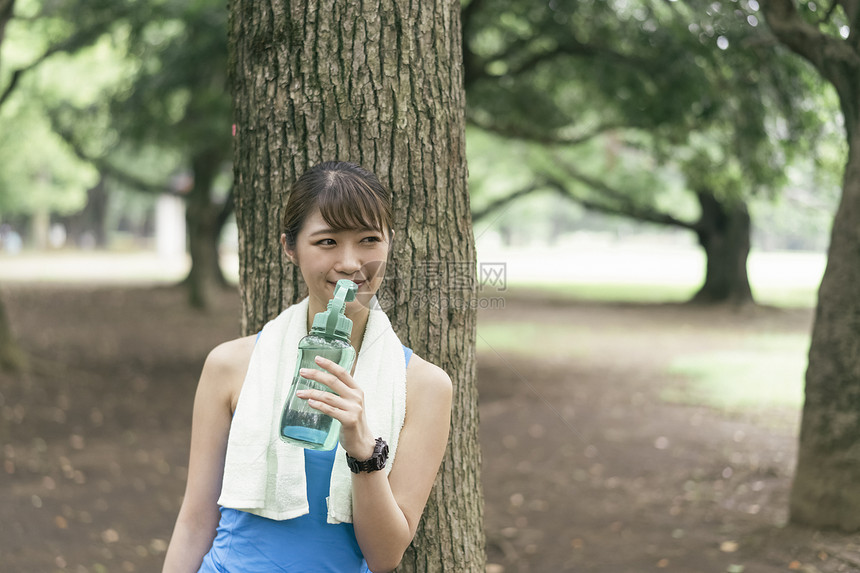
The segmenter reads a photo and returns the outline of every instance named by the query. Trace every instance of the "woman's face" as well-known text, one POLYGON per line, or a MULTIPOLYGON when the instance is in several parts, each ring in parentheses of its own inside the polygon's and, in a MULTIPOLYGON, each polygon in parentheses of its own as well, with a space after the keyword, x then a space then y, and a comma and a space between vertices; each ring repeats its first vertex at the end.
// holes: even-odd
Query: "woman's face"
POLYGON ((318 208, 313 210, 307 217, 296 239, 295 248, 291 250, 286 244, 286 237, 282 234, 281 241, 285 252, 292 262, 297 265, 308 287, 312 308, 323 309, 333 296, 337 280, 350 279, 358 285, 356 300, 346 306, 348 311, 358 310, 358 305, 367 308, 373 295, 377 292, 384 277, 384 269, 389 250, 390 238, 387 234, 372 229, 333 231, 323 218, 318 208))

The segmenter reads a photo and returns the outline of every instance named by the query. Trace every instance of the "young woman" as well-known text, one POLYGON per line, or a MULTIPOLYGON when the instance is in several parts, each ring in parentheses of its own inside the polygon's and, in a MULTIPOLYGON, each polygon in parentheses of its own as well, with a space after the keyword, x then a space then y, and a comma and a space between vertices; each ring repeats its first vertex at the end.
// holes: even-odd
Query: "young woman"
MULTIPOLYGON (((243 486, 233 488, 237 493, 227 495, 228 485, 248 477, 230 465, 231 434, 236 438, 241 410, 270 409, 275 399, 257 399, 262 393, 242 387, 252 384, 252 359, 263 368, 277 356, 265 356, 263 340, 269 331, 220 344, 207 357, 195 396, 187 487, 164 564, 164 573, 223 572, 247 573, 280 571, 291 572, 383 572, 395 568, 413 538, 444 453, 448 437, 452 388, 447 373, 398 344, 395 353, 375 358, 379 364, 406 364, 404 378, 405 389, 405 411, 388 426, 396 429, 384 440, 378 435, 380 404, 391 403, 376 395, 366 400, 365 387, 389 381, 355 380, 356 370, 369 364, 371 352, 382 352, 375 340, 364 340, 369 319, 379 325, 381 310, 372 310, 392 241, 390 195, 373 174, 351 163, 329 162, 314 166, 294 183, 286 206, 281 244, 284 254, 298 267, 308 287, 307 310, 303 332, 307 333, 316 313, 324 311, 339 279, 350 279, 359 286, 356 300, 347 304, 346 315, 354 322, 350 341, 358 353, 351 373, 322 358, 316 363, 326 371, 303 371, 303 375, 326 386, 334 392, 306 391, 299 395, 309 406, 338 419, 341 425, 338 449, 325 452, 298 449, 304 456, 303 476, 306 480, 307 511, 287 519, 270 519, 261 515, 284 515, 263 504, 252 511, 232 507, 223 500, 242 496, 243 486), (335 475, 346 475, 346 513, 333 517, 335 475), (396 455, 386 461, 381 442, 396 444, 396 455)), ((260 478, 268 486, 284 479, 282 474, 260 478)), ((257 418, 247 414, 240 424, 254 426, 257 418)), ((267 451, 271 461, 272 449, 297 448, 280 443, 267 451)), ((261 429, 242 427, 243 433, 261 429)))

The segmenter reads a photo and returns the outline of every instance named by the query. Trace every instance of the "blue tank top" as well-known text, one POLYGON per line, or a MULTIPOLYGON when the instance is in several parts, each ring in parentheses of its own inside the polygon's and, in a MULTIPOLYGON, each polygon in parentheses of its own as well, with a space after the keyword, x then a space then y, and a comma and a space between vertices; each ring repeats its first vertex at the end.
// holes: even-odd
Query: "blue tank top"
MULTIPOLYGON (((304 450, 307 491, 310 513, 299 517, 281 521, 273 520, 230 508, 220 507, 221 518, 212 548, 205 556, 198 573, 270 573, 277 572, 300 573, 369 573, 355 536, 353 524, 328 524, 326 504, 336 449, 328 451, 304 450)), ((403 346, 407 366, 413 350, 403 346)))

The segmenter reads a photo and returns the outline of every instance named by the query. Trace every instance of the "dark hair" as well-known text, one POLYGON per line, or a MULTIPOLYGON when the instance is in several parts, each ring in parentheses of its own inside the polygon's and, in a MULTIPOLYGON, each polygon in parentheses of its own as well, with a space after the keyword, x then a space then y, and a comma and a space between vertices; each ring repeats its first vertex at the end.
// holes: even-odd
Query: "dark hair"
POLYGON ((336 161, 322 162, 304 172, 292 186, 283 217, 283 231, 289 248, 294 249, 297 237, 308 215, 318 207, 324 220, 335 231, 358 229, 373 229, 377 231, 391 233, 391 195, 373 173, 353 163, 336 161))

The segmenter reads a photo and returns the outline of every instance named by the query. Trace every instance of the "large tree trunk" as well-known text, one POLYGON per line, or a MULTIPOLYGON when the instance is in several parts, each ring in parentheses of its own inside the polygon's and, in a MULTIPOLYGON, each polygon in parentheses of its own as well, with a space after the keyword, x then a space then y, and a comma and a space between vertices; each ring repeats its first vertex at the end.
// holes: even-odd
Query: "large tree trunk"
POLYGON ((189 273, 184 282, 187 287, 191 306, 197 308, 206 308, 211 297, 210 292, 217 288, 223 288, 227 284, 220 266, 219 253, 219 242, 224 220, 220 218, 221 207, 212 201, 212 186, 221 164, 221 154, 216 151, 206 151, 198 154, 192 158, 192 169, 194 176, 194 185, 186 201, 186 222, 191 263, 189 273))
POLYGON ((466 181, 459 2, 388 0, 361 2, 302 2, 237 0, 231 4, 231 69, 234 89, 236 210, 240 244, 240 281, 243 304, 243 332, 252 333, 288 305, 297 301, 304 292, 296 269, 288 266, 278 247, 282 211, 290 183, 311 164, 332 159, 354 161, 374 171, 393 192, 396 235, 382 300, 402 341, 447 371, 455 384, 450 445, 414 542, 398 571, 483 572, 485 568, 474 343, 476 318, 474 304, 475 254, 466 181), (417 274, 428 261, 444 275, 430 294, 417 274), (447 305, 412 304, 430 298, 447 305))
POLYGON ((745 304, 753 302, 747 271, 747 261, 750 249, 751 222, 746 204, 740 200, 729 203, 718 201, 711 193, 698 191, 697 195, 701 208, 701 217, 696 227, 699 241, 706 253, 706 275, 704 283, 691 301, 697 303, 723 303, 745 304))
MULTIPOLYGON (((860 531, 860 140, 856 134, 850 144, 849 159, 844 177, 842 198, 834 221, 826 269, 821 283, 806 376, 806 396, 802 421, 798 462, 790 500, 791 521, 819 527, 836 527, 849 531, 860 531)), ((853 134, 860 133, 856 125, 853 134)))
MULTIPOLYGON (((848 14, 852 27, 851 34, 846 40, 830 34, 801 16, 793 0, 764 0, 761 4, 767 23, 779 41, 808 60, 835 89, 839 97, 849 147, 841 199, 833 224, 826 268, 821 282, 809 355, 798 459, 790 500, 791 521, 820 528, 839 528, 851 532, 860 530, 860 382, 860 237, 860 86, 857 81, 860 70, 860 50, 856 45, 855 14, 848 14)), ((841 6, 854 13, 858 7, 856 3, 845 3, 841 6)), ((830 25, 829 19, 821 19, 818 26, 830 25)))

